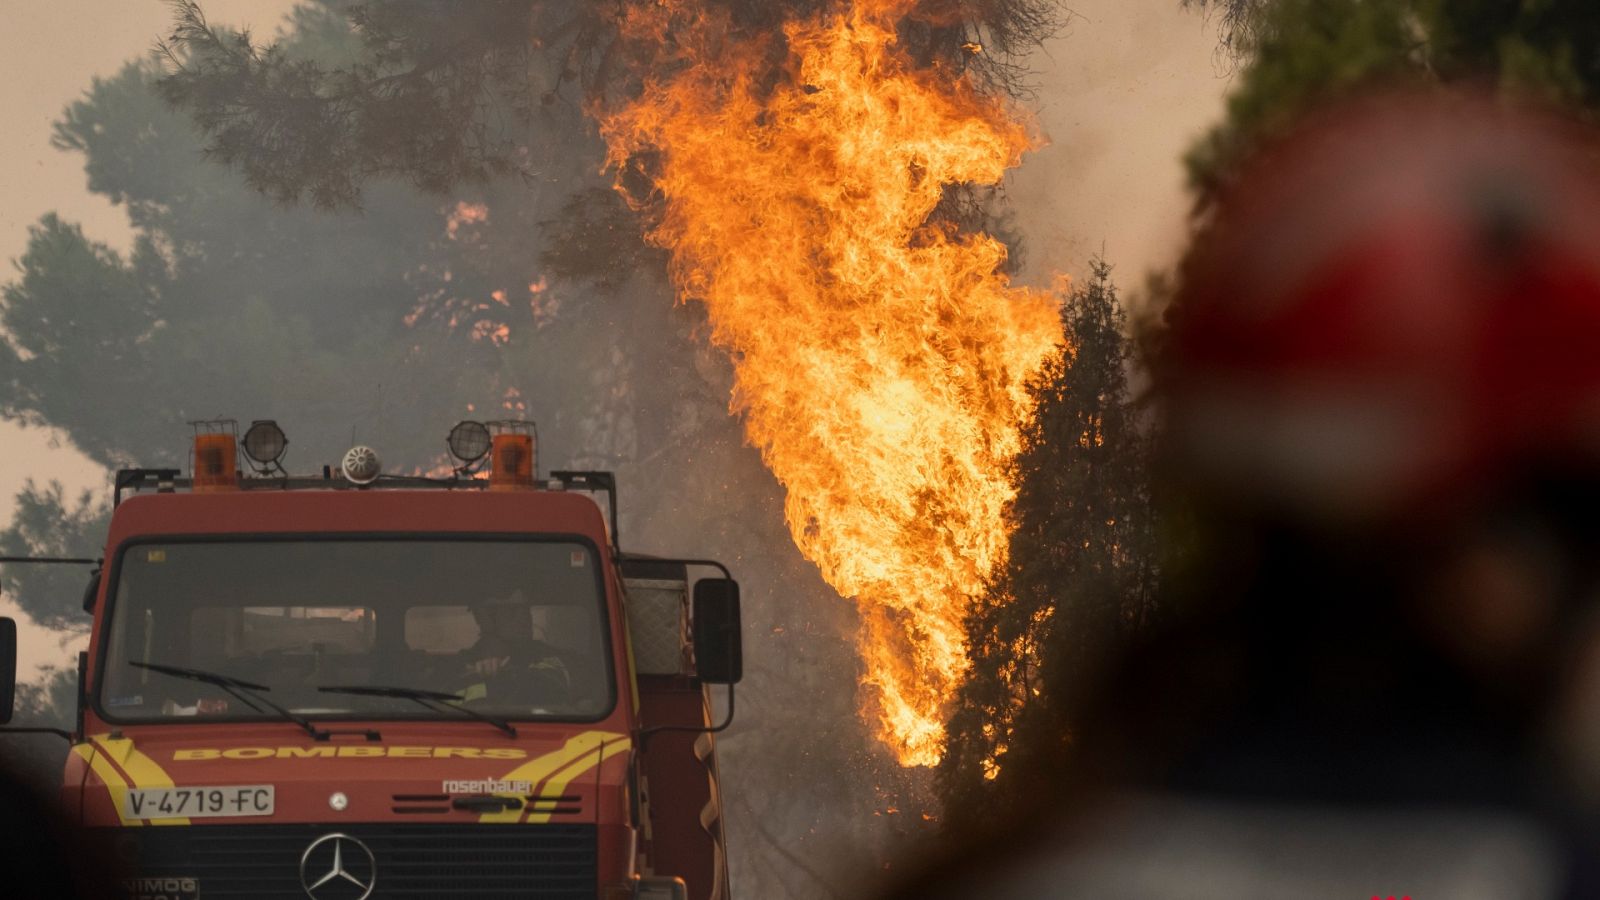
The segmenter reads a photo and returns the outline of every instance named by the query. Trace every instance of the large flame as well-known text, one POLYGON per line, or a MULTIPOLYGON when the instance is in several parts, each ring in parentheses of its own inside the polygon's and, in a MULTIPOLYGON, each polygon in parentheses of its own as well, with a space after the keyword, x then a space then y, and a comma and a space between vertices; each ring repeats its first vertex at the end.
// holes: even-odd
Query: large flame
POLYGON ((646 83, 637 99, 600 116, 612 166, 648 174, 663 213, 648 238, 671 251, 672 274, 683 298, 706 303, 714 340, 735 362, 733 409, 744 416, 748 437, 787 491, 786 516, 796 542, 833 587, 860 605, 865 672, 864 713, 904 765, 933 765, 942 750, 944 708, 966 670, 962 614, 1006 551, 1005 505, 1011 496, 1004 465, 1018 448, 1017 423, 1027 410, 1024 382, 1060 337, 1055 303, 1048 294, 1011 287, 1001 273, 1005 247, 987 235, 957 236, 926 224, 948 183, 996 183, 1030 145, 1027 131, 1009 108, 948 75, 914 68, 897 46, 893 24, 905 0, 858 0, 850 11, 787 25, 783 76, 770 85, 775 40, 739 39, 725 20, 681 0, 640 0, 626 12, 626 39, 659 41, 670 31, 680 63, 646 83))

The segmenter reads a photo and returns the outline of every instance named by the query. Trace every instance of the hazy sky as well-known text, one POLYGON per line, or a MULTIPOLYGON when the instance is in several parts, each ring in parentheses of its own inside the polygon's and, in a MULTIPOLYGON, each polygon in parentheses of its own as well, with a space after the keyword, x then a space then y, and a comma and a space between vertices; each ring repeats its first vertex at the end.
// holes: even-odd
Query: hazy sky
MULTIPOLYGON (((1029 156, 1011 179, 1010 196, 1027 241, 1025 278, 1043 285, 1058 270, 1081 276, 1087 259, 1103 245, 1125 288, 1137 286, 1145 269, 1170 263, 1182 246, 1186 206, 1178 155, 1219 114, 1226 83, 1217 61, 1215 32, 1202 17, 1178 10, 1178 0, 1072 0, 1074 22, 1037 58, 1039 93, 1035 107, 1049 144, 1029 156)), ((169 25, 169 8, 159 0, 56 0, 46 3, 2 0, 6 27, 0 30, 0 105, 7 113, 8 127, 0 131, 0 259, 15 260, 25 249, 27 227, 49 210, 82 224, 90 237, 124 250, 131 241, 124 211, 87 192, 81 157, 49 146, 50 127, 65 105, 83 94, 94 77, 114 74, 125 62, 148 50, 169 25)), ((63 481, 70 489, 105 489, 104 475, 53 434, 0 422, 0 523, 10 521, 14 496, 26 479, 63 481)), ((200 0, 213 22, 250 26, 261 36, 272 34, 294 0, 200 0)), ((35 630, 24 633, 26 663, 67 657, 55 640, 35 630)), ((0 596, 0 615, 16 611, 0 596)), ((175 440, 183 437, 182 423, 174 423, 175 440)))

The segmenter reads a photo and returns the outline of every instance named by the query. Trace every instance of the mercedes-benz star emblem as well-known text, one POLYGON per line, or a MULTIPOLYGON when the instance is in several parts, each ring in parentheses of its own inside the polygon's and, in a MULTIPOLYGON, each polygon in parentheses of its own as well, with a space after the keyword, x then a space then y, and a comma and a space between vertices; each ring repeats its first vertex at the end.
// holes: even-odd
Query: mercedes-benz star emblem
POLYGON ((301 884, 306 894, 314 900, 365 900, 373 893, 376 871, 375 859, 370 849, 359 840, 343 833, 331 833, 314 840, 302 854, 299 871, 301 884))

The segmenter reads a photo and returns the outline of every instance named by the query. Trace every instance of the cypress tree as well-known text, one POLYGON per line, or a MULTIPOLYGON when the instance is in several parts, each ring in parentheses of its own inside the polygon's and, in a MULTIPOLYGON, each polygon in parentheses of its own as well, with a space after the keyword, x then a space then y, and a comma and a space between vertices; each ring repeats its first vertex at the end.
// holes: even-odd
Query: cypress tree
POLYGON ((938 780, 949 820, 976 827, 1024 806, 1040 775, 1057 768, 1071 749, 1079 718, 1076 701, 1108 650, 1149 620, 1157 571, 1147 470, 1148 440, 1128 391, 1128 366, 1132 347, 1109 264, 1096 258, 1088 283, 1071 291, 1062 308, 1063 342, 1030 384, 1034 412, 1022 429, 1022 447, 1009 472, 1017 493, 1008 513, 1012 527, 1009 558, 974 604, 966 623, 972 669, 949 723, 947 749, 938 780))

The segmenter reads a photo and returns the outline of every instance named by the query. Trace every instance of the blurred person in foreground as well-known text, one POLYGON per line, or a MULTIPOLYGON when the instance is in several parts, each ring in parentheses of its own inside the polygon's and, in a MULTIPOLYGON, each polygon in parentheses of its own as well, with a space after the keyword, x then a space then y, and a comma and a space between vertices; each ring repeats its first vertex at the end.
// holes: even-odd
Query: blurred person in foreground
POLYGON ((1286 898, 1600 898, 1594 806, 1600 795, 1600 140, 1584 126, 1492 99, 1432 93, 1367 97, 1316 114, 1256 156, 1226 191, 1188 264, 1157 383, 1164 413, 1166 490, 1182 502, 1193 544, 1185 565, 1165 573, 1164 625, 1114 660, 1084 698, 1083 732, 1070 737, 1059 771, 1039 772, 1041 807, 1018 816, 1010 833, 955 842, 892 897, 1286 898))
POLYGON ((39 775, 20 764, 16 735, 0 736, 0 868, 4 881, 0 896, 12 900, 117 900, 128 895, 114 854, 70 827, 52 799, 32 779, 39 775))

